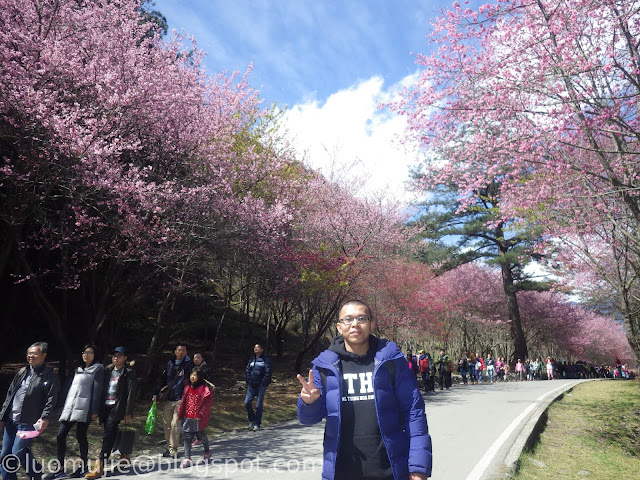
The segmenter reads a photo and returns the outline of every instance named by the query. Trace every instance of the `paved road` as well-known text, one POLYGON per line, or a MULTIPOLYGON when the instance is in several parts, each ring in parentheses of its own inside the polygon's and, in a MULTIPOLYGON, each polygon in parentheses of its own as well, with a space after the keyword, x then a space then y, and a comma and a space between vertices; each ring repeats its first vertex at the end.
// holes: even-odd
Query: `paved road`
MULTIPOLYGON (((432 480, 485 480, 502 478, 505 460, 523 432, 532 415, 538 415, 557 394, 580 382, 576 380, 560 380, 556 381, 513 382, 467 386, 455 386, 449 391, 439 391, 426 396, 426 411, 433 443, 434 465, 432 480)), ((180 459, 176 462, 166 460, 156 455, 152 457, 140 457, 133 463, 139 480, 169 480, 196 477, 235 480, 287 480, 320 479, 324 422, 314 426, 304 426, 292 422, 285 425, 265 429, 256 433, 245 431, 215 439, 212 444, 213 463, 207 466, 201 461, 202 447, 194 448, 193 460, 201 462, 188 469, 179 468, 180 459)), ((123 476, 110 473, 108 477, 112 480, 123 476)))

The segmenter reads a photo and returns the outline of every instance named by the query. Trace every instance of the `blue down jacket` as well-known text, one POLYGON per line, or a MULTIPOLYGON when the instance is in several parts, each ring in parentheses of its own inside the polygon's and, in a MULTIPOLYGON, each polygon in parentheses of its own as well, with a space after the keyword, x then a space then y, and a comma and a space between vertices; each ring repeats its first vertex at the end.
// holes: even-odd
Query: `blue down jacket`
MULTIPOLYGON (((423 473, 430 477, 432 468, 432 447, 425 412, 425 405, 417 385, 415 376, 407 367, 405 359, 395 343, 382 339, 377 339, 373 378, 376 412, 381 434, 388 454, 395 480, 407 480, 409 473, 423 473), (395 369, 387 368, 380 368, 384 362, 395 362, 395 369), (395 386, 391 385, 392 375, 395 381, 395 386)), ((314 385, 321 390, 321 397, 311 405, 306 405, 299 397, 297 405, 298 417, 302 424, 316 424, 326 417, 322 480, 334 480, 337 452, 340 439, 341 365, 339 354, 330 350, 324 350, 313 362, 313 377, 314 385), (324 391, 323 382, 319 369, 326 371, 326 392, 324 391)))

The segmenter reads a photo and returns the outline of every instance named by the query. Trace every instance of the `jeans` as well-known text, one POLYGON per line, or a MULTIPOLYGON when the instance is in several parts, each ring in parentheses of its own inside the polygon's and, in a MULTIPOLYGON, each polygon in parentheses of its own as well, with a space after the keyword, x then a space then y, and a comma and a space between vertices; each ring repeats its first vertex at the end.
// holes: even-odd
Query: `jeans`
POLYGON ((467 382, 467 370, 463 370, 465 369, 461 370, 460 371, 464 385, 465 384, 466 386, 467 382))
POLYGON ((17 424, 9 417, 4 425, 4 429, 2 449, 0 456, 2 460, 0 464, 0 471, 3 480, 17 480, 17 466, 16 459, 19 460, 19 464, 25 469, 30 479, 38 479, 41 477, 42 469, 41 465, 37 462, 30 449, 33 439, 21 439, 17 436, 17 432, 22 430, 29 431, 34 430, 33 425, 17 424), (11 454, 14 458, 5 458, 11 454), (9 467, 11 471, 7 471, 5 467, 9 467))
POLYGON ((247 412, 249 422, 260 427, 263 410, 263 402, 267 387, 263 385, 255 386, 248 385, 245 400, 245 405, 247 412), (253 399, 257 397, 255 413, 252 406, 253 399))
POLYGON ((204 452, 206 453, 210 451, 208 439, 205 430, 203 430, 196 432, 184 432, 184 459, 190 459, 191 457, 192 443, 195 437, 199 439, 202 443, 204 448, 204 452))
POLYGON ((488 367, 487 371, 490 383, 491 381, 491 384, 494 380, 494 368, 492 367, 488 367))
POLYGON ((473 367, 470 363, 469 368, 469 379, 471 383, 475 383, 476 379, 476 370, 474 365, 473 367))
POLYGON ((482 377, 483 379, 482 372, 484 371, 480 370, 476 370, 476 373, 477 379, 479 383, 482 383, 482 377))

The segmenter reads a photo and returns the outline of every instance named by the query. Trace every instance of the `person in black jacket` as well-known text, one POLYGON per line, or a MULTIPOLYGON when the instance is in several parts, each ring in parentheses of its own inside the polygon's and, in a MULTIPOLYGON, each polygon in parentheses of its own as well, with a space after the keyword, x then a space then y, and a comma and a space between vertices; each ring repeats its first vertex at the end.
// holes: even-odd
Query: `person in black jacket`
POLYGON ((0 411, 0 432, 4 429, 0 467, 3 480, 17 480, 16 458, 25 469, 30 479, 40 479, 42 469, 31 452, 30 447, 33 437, 27 438, 22 438, 23 433, 28 436, 33 431, 43 432, 47 427, 58 395, 58 380, 54 370, 45 364, 49 344, 45 342, 38 342, 33 344, 28 348, 26 357, 28 365, 20 369, 11 383, 4 402, 0 411))
MULTIPOLYGON (((105 463, 110 454, 115 442, 119 424, 122 420, 126 424, 130 423, 134 412, 137 384, 136 376, 134 371, 127 362, 127 350, 121 346, 115 348, 112 353, 112 364, 105 368, 101 402, 100 403, 99 421, 104 427, 102 446, 99 458, 93 470, 84 477, 89 480, 93 480, 103 476, 105 463)), ((129 459, 128 455, 122 455, 121 459, 128 463, 129 459)))
POLYGON ((165 440, 167 444, 167 448, 162 455, 165 457, 176 457, 177 455, 180 437, 180 422, 178 418, 177 411, 182 399, 185 383, 188 379, 193 366, 191 359, 187 354, 187 347, 183 344, 178 344, 174 352, 175 358, 168 361, 160 378, 160 382, 156 390, 156 394, 152 396, 152 401, 158 400, 162 402, 162 408, 158 408, 162 415, 165 440))
POLYGON ((264 346, 258 343, 254 347, 254 355, 248 363, 246 367, 246 376, 247 390, 245 400, 245 406, 247 411, 249 423, 249 429, 255 431, 260 430, 261 421, 263 410, 263 402, 267 386, 270 384, 272 375, 272 366, 270 357, 264 353, 264 346), (252 405, 253 401, 257 396, 255 413, 252 405))

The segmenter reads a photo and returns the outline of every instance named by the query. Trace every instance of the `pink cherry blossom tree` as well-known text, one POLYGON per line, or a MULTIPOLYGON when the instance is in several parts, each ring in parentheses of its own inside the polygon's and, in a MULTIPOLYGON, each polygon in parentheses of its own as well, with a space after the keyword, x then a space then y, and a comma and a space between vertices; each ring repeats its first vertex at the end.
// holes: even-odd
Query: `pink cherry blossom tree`
MULTIPOLYGON (((623 263, 637 271, 640 216, 636 159, 640 136, 638 108, 640 57, 636 40, 640 31, 638 1, 619 2, 611 0, 507 0, 480 6, 476 11, 456 2, 435 24, 430 38, 435 46, 434 54, 416 57, 423 70, 419 79, 394 107, 409 120, 408 138, 420 142, 425 151, 424 164, 433 179, 453 179, 459 185, 461 200, 494 178, 501 178, 502 213, 505 219, 519 219, 557 239, 615 229, 616 235, 608 239, 618 255, 624 250, 617 246, 621 241, 632 247, 624 251, 623 263)), ((631 345, 640 353, 638 309, 626 299, 619 302, 631 345)), ((595 272, 602 270, 598 264, 591 264, 595 272)))

